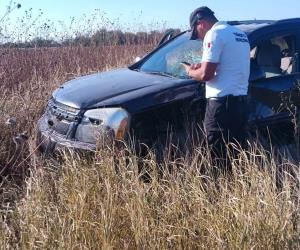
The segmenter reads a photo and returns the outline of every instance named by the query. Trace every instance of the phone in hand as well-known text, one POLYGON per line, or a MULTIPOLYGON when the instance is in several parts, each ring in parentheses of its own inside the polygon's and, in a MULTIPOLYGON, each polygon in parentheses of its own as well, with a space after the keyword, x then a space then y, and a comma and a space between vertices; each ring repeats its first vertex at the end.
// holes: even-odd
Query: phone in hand
POLYGON ((183 62, 180 63, 187 66, 191 66, 191 64, 187 62, 183 61, 183 62))

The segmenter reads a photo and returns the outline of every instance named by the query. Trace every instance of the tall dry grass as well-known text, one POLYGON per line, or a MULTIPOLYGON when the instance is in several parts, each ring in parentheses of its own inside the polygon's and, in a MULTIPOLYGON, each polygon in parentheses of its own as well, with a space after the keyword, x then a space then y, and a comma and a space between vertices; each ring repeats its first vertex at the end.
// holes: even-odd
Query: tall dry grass
POLYGON ((299 171, 297 166, 290 164, 285 165, 294 171, 295 176, 285 172, 281 190, 276 187, 276 163, 262 151, 251 152, 251 157, 242 156, 234 164, 234 170, 232 176, 222 176, 215 180, 209 171, 204 175, 200 169, 206 167, 211 168, 207 156, 196 148, 192 158, 177 159, 176 162, 166 159, 163 174, 158 173, 153 155, 144 160, 152 174, 152 183, 145 183, 140 180, 137 170, 137 159, 132 153, 129 157, 121 154, 120 171, 118 175, 114 172, 112 152, 99 151, 94 159, 84 159, 72 154, 66 154, 63 161, 59 163, 40 161, 34 165, 23 189, 22 199, 17 201, 14 208, 2 210, 2 225, 0 237, 3 247, 31 249, 146 249, 254 249, 296 249, 300 246, 299 231, 299 190, 296 184, 299 180, 299 171), (172 167, 172 173, 166 171, 172 167), (263 170, 261 161, 265 167, 263 170))
POLYGON ((0 174, 1 178, 0 191, 0 198, 2 202, 0 208, 13 203, 16 199, 17 194, 22 191, 24 179, 28 176, 28 170, 40 160, 35 156, 36 150, 35 138, 36 132, 36 125, 37 121, 42 114, 49 98, 54 90, 65 81, 83 75, 103 71, 117 67, 123 67, 133 62, 136 56, 144 55, 151 47, 151 45, 140 45, 138 46, 106 46, 89 48, 75 47, 32 49, 6 49, 0 50, 0 151, 0 174))
POLYGON ((39 87, 36 85, 42 85, 46 88, 48 87, 47 82, 50 81, 50 84, 57 79, 64 80, 67 78, 73 78, 85 74, 102 71, 118 67, 124 67, 134 62, 135 57, 144 55, 153 48, 153 45, 144 45, 139 45, 110 46, 90 47, 71 47, 49 48, 15 49, 0 49, 0 78, 2 91, 13 89, 17 91, 21 90, 25 92, 31 90, 27 87, 32 87, 29 82, 36 81, 33 87, 39 87))
POLYGON ((162 165, 163 172, 157 170, 155 154, 151 153, 142 160, 150 172, 152 179, 150 183, 142 182, 137 170, 141 160, 132 153, 119 152, 120 170, 117 175, 113 165, 115 152, 102 150, 98 152, 95 157, 85 157, 67 153, 59 160, 47 159, 36 153, 35 138, 36 124, 53 90, 67 79, 81 75, 127 65, 136 57, 144 54, 151 48, 142 44, 138 46, 122 46, 86 48, 74 47, 24 50, 20 49, 1 50, 0 71, 0 164, 1 168, 0 207, 1 220, 0 235, 1 248, 22 249, 167 249, 275 249, 297 249, 300 245, 299 192, 299 164, 284 155, 278 156, 279 152, 274 149, 269 152, 253 144, 248 153, 242 152, 239 159, 234 160, 233 174, 229 176, 224 175, 216 179, 211 171, 212 167, 206 150, 197 147, 193 148, 191 155, 178 158, 166 158, 162 165))

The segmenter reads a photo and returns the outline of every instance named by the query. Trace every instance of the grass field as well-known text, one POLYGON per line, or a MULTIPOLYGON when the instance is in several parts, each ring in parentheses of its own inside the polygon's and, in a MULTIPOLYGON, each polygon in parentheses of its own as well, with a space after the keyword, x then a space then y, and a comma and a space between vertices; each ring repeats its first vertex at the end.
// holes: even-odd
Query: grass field
POLYGON ((112 69, 130 64, 136 56, 144 55, 153 45, 140 45, 132 46, 112 46, 89 48, 75 47, 32 49, 0 49, 0 159, 1 182, 0 191, 0 244, 2 249, 192 249, 296 249, 300 247, 299 189, 300 172, 298 163, 285 155, 279 156, 278 150, 267 151, 252 143, 248 153, 243 152, 233 163, 233 174, 214 180, 209 157, 205 150, 195 147, 192 156, 171 159, 166 157, 162 169, 174 169, 171 173, 164 171, 163 177, 157 173, 154 154, 150 154, 143 160, 152 171, 152 183, 145 183, 140 180, 137 170, 137 157, 133 154, 129 154, 129 164, 125 162, 125 152, 120 152, 120 174, 116 176, 113 165, 113 152, 104 150, 97 152, 96 156, 88 159, 67 153, 59 161, 44 158, 36 152, 35 139, 36 124, 53 90, 66 80, 85 74, 112 69), (281 173, 281 186, 278 188, 278 169, 281 173), (203 174, 203 168, 209 169, 203 174))

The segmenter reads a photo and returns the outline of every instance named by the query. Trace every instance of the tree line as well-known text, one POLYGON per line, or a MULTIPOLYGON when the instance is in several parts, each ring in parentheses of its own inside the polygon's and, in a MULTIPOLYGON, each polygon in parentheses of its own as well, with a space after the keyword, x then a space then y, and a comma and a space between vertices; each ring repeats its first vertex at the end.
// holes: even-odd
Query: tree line
MULTIPOLYGON (((163 36, 165 32, 161 31, 139 32, 135 33, 131 32, 124 32, 120 30, 110 30, 102 29, 91 35, 78 35, 74 38, 70 38, 58 40, 52 39, 46 39, 41 37, 37 37, 29 41, 23 42, 8 42, 0 45, 0 47, 5 48, 24 48, 47 47, 54 47, 77 46, 87 47, 96 46, 105 46, 128 45, 138 45, 142 44, 144 45, 157 44, 163 36)), ((179 33, 180 31, 178 28, 175 33, 179 33)))

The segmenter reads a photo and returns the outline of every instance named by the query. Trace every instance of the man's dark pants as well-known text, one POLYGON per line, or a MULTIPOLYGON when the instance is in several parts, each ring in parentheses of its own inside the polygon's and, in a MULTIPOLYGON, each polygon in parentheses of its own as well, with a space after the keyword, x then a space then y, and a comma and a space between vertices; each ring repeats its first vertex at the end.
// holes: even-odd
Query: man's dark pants
POLYGON ((207 137, 207 142, 210 149, 211 157, 214 165, 220 170, 231 170, 231 164, 230 159, 236 156, 237 153, 234 148, 230 146, 233 143, 239 147, 244 148, 246 143, 247 103, 246 96, 235 96, 229 95, 229 96, 218 98, 211 98, 207 100, 206 112, 204 122, 204 126, 207 137), (232 156, 229 155, 228 148, 232 156))

